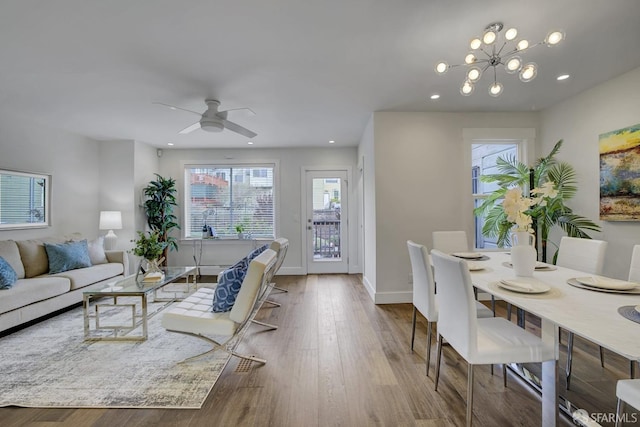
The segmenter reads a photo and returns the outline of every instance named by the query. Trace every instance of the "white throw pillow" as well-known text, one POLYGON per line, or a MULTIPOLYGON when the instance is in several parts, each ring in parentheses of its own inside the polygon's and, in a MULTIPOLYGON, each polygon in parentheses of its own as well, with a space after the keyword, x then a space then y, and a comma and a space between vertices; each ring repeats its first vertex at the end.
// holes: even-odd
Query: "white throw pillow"
POLYGON ((90 260, 92 265, 103 264, 108 263, 104 249, 104 236, 100 236, 95 239, 88 241, 88 248, 90 260))

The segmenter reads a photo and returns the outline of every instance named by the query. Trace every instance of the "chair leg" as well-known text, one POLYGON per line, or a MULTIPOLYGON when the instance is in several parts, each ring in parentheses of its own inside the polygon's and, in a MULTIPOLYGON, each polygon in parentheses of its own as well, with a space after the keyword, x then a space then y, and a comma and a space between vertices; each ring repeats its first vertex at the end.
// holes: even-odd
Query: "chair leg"
POLYGON ((511 321, 512 309, 512 305, 509 303, 507 303, 507 320, 511 321))
POLYGON ((473 418, 472 414, 473 404, 473 388, 474 380, 473 376, 474 370, 474 365, 468 363, 468 378, 467 399, 466 422, 466 427, 471 427, 473 418))
POLYGON ((264 303, 269 304, 275 307, 280 307, 281 305, 281 304, 274 301, 268 300, 264 300, 264 303))
POLYGON ((413 307, 412 324, 411 340, 411 344, 410 346, 411 352, 413 352, 414 346, 415 332, 416 326, 416 322, 417 310, 415 306, 413 307))
POLYGON ((507 365, 506 363, 502 365, 503 377, 503 382, 505 389, 507 386, 507 365))
POLYGON ((566 372, 566 389, 569 390, 570 386, 571 375, 572 367, 572 359, 573 345, 574 333, 569 331, 567 341, 567 360, 565 374, 566 372))
POLYGON ((432 330, 433 322, 428 321, 427 324, 427 343, 426 364, 426 374, 427 378, 429 376, 430 360, 431 352, 432 334, 432 330))
POLYGON ((496 305, 495 296, 493 295, 491 295, 491 309, 493 313, 493 317, 497 316, 496 315, 496 305))
POLYGON ((437 392, 440 370, 440 366, 442 350, 442 343, 443 337, 439 334, 438 333, 437 346, 437 355, 436 362, 435 391, 437 392))
POLYGON ((267 330, 274 330, 278 329, 278 326, 276 325, 270 324, 252 319, 251 322, 265 327, 269 329, 267 330))
POLYGON ((620 423, 620 419, 622 418, 622 414, 624 409, 624 403, 619 397, 617 400, 616 416, 615 423, 615 427, 619 427, 620 423))
POLYGON ((604 350, 602 346, 600 346, 599 349, 600 353, 600 357, 601 367, 603 368, 605 367, 604 358, 604 350))
POLYGON ((630 360, 630 379, 635 379, 635 367, 636 365, 633 360, 630 360))

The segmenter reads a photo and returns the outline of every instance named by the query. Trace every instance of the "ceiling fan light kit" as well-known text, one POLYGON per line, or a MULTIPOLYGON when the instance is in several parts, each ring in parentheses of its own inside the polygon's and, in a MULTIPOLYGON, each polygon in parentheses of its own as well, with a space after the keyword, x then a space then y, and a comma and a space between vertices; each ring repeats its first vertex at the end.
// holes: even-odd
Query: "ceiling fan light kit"
POLYGON ((530 45, 528 41, 524 39, 517 41, 518 32, 516 28, 508 28, 501 37, 501 32, 505 26, 500 22, 494 22, 485 27, 483 35, 472 39, 469 45, 472 51, 465 56, 464 63, 451 65, 443 61, 436 64, 435 71, 438 75, 443 75, 451 68, 459 66, 467 67, 460 91, 461 95, 468 96, 474 92, 475 85, 488 70, 493 73, 493 81, 488 87, 489 94, 493 97, 498 97, 503 91, 503 85, 497 81, 497 70, 498 66, 504 67, 505 71, 510 74, 518 73, 519 79, 523 82, 528 82, 536 78, 538 67, 535 62, 524 63, 521 55, 527 50, 539 45, 554 46, 566 38, 564 32, 556 30, 549 32, 543 41, 530 45))

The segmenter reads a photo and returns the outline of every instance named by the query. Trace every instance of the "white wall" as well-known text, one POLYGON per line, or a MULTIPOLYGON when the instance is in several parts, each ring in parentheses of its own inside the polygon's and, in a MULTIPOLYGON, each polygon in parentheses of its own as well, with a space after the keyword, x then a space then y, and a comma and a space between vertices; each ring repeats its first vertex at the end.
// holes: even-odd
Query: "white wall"
MULTIPOLYGON (((470 230, 473 219, 472 212, 466 208, 471 193, 470 172, 466 167, 463 128, 538 128, 538 113, 409 113, 381 112, 374 114, 375 177, 376 271, 375 277, 366 273, 368 279, 374 278, 375 303, 411 302, 413 286, 409 283, 410 265, 406 244, 409 239, 432 246, 431 232, 438 230, 470 230)), ((369 235, 365 230, 365 271, 369 270, 368 241, 369 235)), ((368 227, 366 220, 371 213, 365 213, 365 227, 368 227)), ((365 189, 365 200, 368 193, 365 189)))
MULTIPOLYGON (((605 263, 604 274, 615 278, 627 278, 632 248, 634 244, 640 244, 640 222, 613 222, 599 221, 599 153, 598 142, 600 134, 640 123, 640 67, 619 77, 593 88, 542 112, 541 117, 541 142, 538 156, 547 154, 558 140, 564 139, 563 148, 556 158, 569 162, 576 170, 579 182, 577 195, 569 204, 574 211, 593 220, 602 226, 602 233, 590 233, 593 238, 609 241, 605 263)), ((556 233, 553 237, 557 244, 560 235, 556 233)))
POLYGON ((362 249, 363 275, 363 281, 368 292, 373 301, 375 300, 376 286, 376 231, 377 227, 376 222, 376 191, 375 168, 374 123, 374 115, 372 115, 367 124, 358 147, 358 160, 359 190, 361 198, 362 214, 359 220, 361 229, 359 245, 362 249))
MULTIPOLYGON (((261 149, 252 147, 243 149, 211 149, 191 150, 169 149, 164 150, 159 162, 161 175, 174 177, 177 181, 179 205, 183 206, 184 167, 184 163, 257 161, 262 162, 276 161, 279 165, 278 186, 279 191, 276 195, 277 208, 280 213, 276 227, 277 236, 288 237, 290 244, 285 261, 280 274, 305 274, 306 268, 303 244, 304 240, 302 219, 305 215, 301 210, 301 196, 302 168, 306 166, 351 166, 352 170, 356 170, 357 152, 355 147, 347 148, 332 147, 324 149, 298 148, 278 149, 261 149)), ((251 242, 234 241, 230 242, 214 241, 204 241, 202 264, 216 266, 231 264, 246 254, 252 246, 251 242)), ((184 241, 180 245, 180 251, 169 253, 169 262, 173 265, 193 265, 193 243, 184 241)), ((349 257, 353 268, 359 273, 358 256, 358 245, 351 243, 349 257)), ((352 209, 349 214, 350 220, 358 209, 352 209)), ((176 212, 181 219, 182 207, 176 212)), ((357 217, 349 222, 356 225, 357 217)))
POLYGON ((60 130, 41 126, 29 121, 16 117, 0 116, 0 168, 52 174, 51 203, 51 227, 42 229, 22 230, 0 230, 0 240, 36 238, 47 236, 62 236, 77 232, 89 237, 98 236, 99 206, 99 147, 96 141, 60 130))

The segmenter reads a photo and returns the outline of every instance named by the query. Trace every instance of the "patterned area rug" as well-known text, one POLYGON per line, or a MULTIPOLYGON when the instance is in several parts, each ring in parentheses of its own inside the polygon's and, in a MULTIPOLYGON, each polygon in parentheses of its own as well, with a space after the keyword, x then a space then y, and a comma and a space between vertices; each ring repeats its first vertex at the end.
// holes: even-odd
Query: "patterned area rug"
MULTIPOLYGON (((160 325, 161 313, 149 319, 148 340, 141 342, 84 342, 82 307, 70 311, 32 326, 0 339, 0 406, 98 408, 168 408, 199 409, 231 357, 226 352, 218 351, 187 363, 176 364, 186 358, 206 351, 212 347, 202 340, 181 334, 168 332, 160 325)), ((150 310, 156 309, 155 304, 150 304, 150 310)), ((121 311, 112 316, 122 316, 121 311)))

